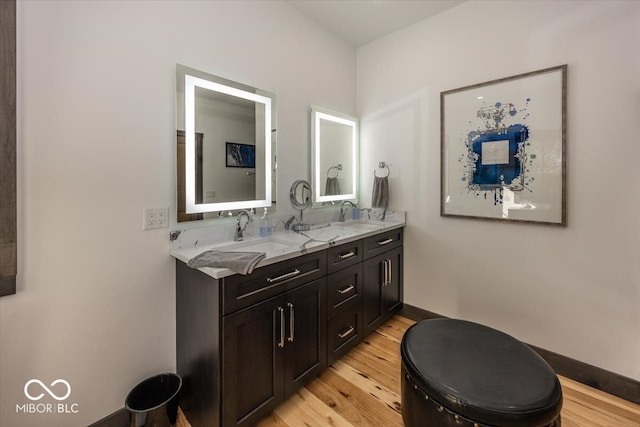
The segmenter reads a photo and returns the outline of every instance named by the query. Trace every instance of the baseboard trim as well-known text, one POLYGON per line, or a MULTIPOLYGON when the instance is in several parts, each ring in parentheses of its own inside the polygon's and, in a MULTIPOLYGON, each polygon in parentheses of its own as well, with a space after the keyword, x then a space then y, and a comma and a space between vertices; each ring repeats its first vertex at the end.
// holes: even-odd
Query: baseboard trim
POLYGON ((128 410, 123 407, 123 408, 94 423, 87 427, 130 427, 131 418, 128 410))
MULTIPOLYGON (((556 373, 594 388, 619 397, 633 403, 640 404, 640 382, 624 376, 580 361, 533 345, 527 344, 543 358, 554 369, 556 373)), ((399 314, 415 321, 437 318, 444 318, 445 316, 412 306, 405 303, 399 314)))

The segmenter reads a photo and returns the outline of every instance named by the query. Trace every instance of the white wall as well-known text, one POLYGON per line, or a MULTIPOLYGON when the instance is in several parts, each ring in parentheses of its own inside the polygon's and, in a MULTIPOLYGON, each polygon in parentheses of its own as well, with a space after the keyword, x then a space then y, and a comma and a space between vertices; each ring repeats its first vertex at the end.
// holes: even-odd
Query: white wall
POLYGON ((372 172, 380 159, 391 163, 391 207, 408 210, 405 238, 405 302, 440 314, 477 321, 505 330, 522 340, 638 380, 640 375, 640 194, 637 164, 640 152, 636 128, 640 110, 640 4, 636 1, 471 1, 358 49, 358 112, 362 120, 362 182, 365 201, 370 200, 372 172), (568 64, 568 139, 567 144, 568 226, 564 228, 439 217, 440 173, 439 92, 561 64, 568 64))
MULTIPOLYGON (((311 103, 353 114, 355 110, 355 51, 309 21, 283 2, 87 1, 18 1, 18 172, 19 258, 17 295, 0 298, 0 426, 84 426, 122 408, 126 394, 140 380, 155 373, 175 370, 175 301, 173 260, 168 253, 168 230, 142 231, 142 208, 168 206, 175 215, 175 63, 179 63, 275 92, 278 97, 279 205, 288 208, 287 189, 294 179, 309 178, 308 111, 311 103), (47 385, 59 378, 69 381, 73 393, 64 403, 77 403, 78 414, 16 414, 16 404, 28 403, 22 389, 29 379, 39 379, 47 385)), ((43 390, 34 384, 30 394, 39 394, 43 390)), ((58 403, 47 395, 39 402, 58 403)))

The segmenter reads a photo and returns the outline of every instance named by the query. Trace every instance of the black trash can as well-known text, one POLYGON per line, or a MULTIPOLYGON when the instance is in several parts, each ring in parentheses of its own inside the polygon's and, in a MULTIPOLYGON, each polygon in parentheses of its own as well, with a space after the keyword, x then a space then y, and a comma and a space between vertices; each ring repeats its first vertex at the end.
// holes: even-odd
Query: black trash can
POLYGON ((170 427, 176 424, 179 400, 179 392, 183 381, 179 375, 171 373, 164 373, 149 378, 136 385, 128 394, 125 401, 125 406, 131 415, 130 424, 131 427, 170 427))

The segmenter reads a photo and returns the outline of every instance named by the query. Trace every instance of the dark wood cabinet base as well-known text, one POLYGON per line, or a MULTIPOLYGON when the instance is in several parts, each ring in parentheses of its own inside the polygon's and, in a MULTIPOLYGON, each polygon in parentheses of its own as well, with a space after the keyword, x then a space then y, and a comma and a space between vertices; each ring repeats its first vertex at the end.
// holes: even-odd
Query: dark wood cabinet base
POLYGON ((301 256, 257 269, 248 276, 235 275, 219 279, 215 279, 176 260, 176 320, 177 372, 183 379, 180 406, 192 427, 239 426, 254 425, 300 388, 318 376, 324 369, 360 342, 366 336, 365 313, 377 312, 375 320, 370 326, 381 324, 400 310, 402 303, 402 230, 395 229, 379 235, 301 256), (368 289, 371 295, 366 299, 362 298, 368 289))

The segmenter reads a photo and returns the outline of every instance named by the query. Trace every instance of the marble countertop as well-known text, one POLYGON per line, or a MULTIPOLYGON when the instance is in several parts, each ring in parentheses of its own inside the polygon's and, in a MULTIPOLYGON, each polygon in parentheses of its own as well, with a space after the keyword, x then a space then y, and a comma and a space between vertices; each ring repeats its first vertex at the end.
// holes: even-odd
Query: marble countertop
MULTIPOLYGON (((251 252, 264 252, 267 256, 255 267, 257 268, 293 258, 302 255, 364 238, 390 230, 403 227, 405 223, 405 217, 403 212, 395 212, 383 221, 373 220, 364 220, 313 224, 309 230, 298 233, 289 230, 277 231, 270 237, 248 237, 242 241, 238 242, 230 240, 228 232, 202 230, 198 233, 179 233, 171 242, 170 254, 177 259, 186 263, 192 258, 199 254, 208 250, 251 252)), ((198 269, 217 280, 237 273, 225 268, 203 267, 198 269)))

